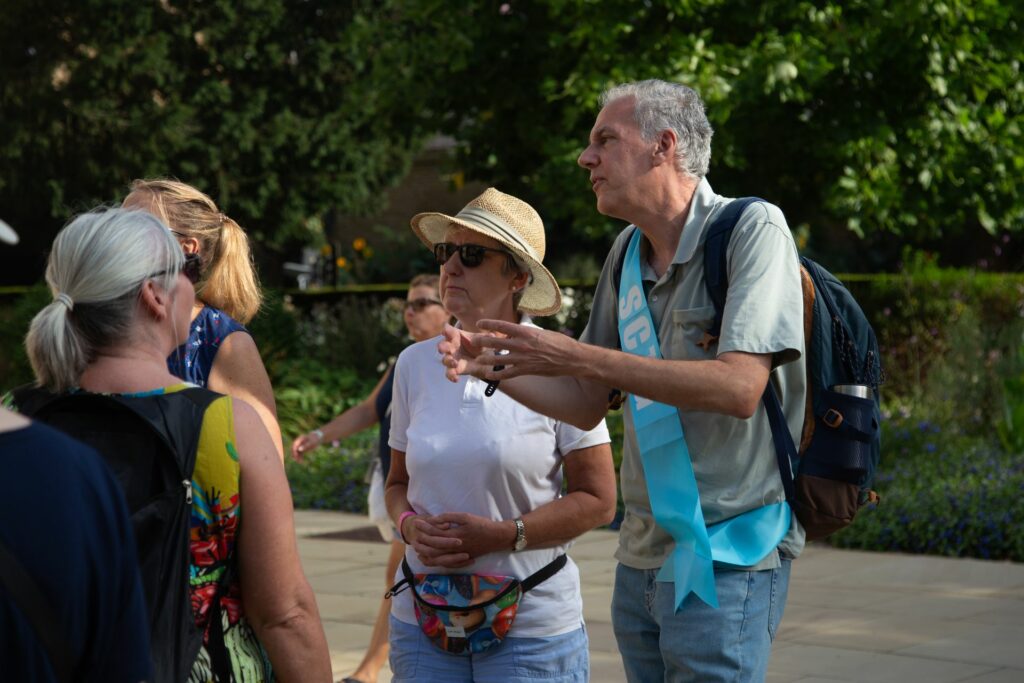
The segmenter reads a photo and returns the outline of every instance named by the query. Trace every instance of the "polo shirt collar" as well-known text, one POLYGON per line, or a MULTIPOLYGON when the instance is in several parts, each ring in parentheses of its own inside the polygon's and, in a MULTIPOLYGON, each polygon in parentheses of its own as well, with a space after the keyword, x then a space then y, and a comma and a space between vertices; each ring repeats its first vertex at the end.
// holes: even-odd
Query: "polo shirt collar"
POLYGON ((672 264, 684 264, 689 262, 694 256, 703 237, 706 225, 710 217, 716 210, 722 201, 721 197, 715 194, 706 178, 702 178, 695 191, 672 264))

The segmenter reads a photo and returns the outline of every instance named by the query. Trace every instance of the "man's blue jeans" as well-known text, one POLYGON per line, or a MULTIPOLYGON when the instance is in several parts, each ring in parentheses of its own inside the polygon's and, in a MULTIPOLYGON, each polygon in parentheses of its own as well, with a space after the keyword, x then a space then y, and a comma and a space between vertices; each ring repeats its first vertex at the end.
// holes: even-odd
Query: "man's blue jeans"
POLYGON ((677 613, 674 609, 674 586, 670 583, 659 583, 655 579, 658 570, 638 570, 618 564, 612 604, 613 627, 629 683, 729 682, 734 683, 760 682, 765 679, 772 641, 782 617, 787 595, 791 561, 783 559, 781 568, 761 571, 714 570, 719 608, 711 608, 692 593, 688 596, 677 613))

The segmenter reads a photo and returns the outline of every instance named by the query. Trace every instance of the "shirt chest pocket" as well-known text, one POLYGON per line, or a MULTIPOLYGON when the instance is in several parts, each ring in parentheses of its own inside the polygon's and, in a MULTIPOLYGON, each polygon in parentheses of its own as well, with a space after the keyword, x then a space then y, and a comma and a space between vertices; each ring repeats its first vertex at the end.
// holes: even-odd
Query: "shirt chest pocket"
POLYGON ((697 308, 677 310, 671 312, 673 325, 671 346, 673 357, 677 359, 688 359, 697 360, 714 359, 717 355, 717 342, 705 343, 707 332, 712 326, 715 314, 715 307, 711 305, 697 308))

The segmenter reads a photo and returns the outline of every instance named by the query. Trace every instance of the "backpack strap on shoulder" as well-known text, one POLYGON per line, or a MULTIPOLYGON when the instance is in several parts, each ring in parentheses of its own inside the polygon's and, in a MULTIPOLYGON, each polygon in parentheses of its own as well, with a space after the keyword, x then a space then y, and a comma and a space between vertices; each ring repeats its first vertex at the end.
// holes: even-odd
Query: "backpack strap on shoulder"
POLYGON ((625 260, 628 250, 627 246, 632 238, 633 232, 639 229, 634 225, 627 227, 628 235, 623 242, 623 247, 619 254, 612 273, 612 281, 613 291, 617 300, 625 260))
POLYGON ((715 315, 712 327, 708 332, 710 336, 716 338, 720 335, 727 292, 729 287, 727 258, 728 248, 732 233, 740 217, 749 205, 755 202, 765 202, 757 197, 745 197, 733 200, 722 210, 709 228, 705 238, 704 253, 704 267, 705 285, 715 307, 715 315))
MULTIPOLYGON (((704 267, 705 285, 715 308, 715 314, 711 329, 707 333, 712 339, 720 336, 728 287, 728 245, 739 218, 751 203, 766 201, 757 197, 746 197, 733 200, 722 210, 709 228, 704 242, 704 267)), ((788 427, 780 401, 769 380, 762 396, 762 403, 765 408, 771 430, 780 474, 787 500, 796 500, 794 481, 799 455, 788 427)))

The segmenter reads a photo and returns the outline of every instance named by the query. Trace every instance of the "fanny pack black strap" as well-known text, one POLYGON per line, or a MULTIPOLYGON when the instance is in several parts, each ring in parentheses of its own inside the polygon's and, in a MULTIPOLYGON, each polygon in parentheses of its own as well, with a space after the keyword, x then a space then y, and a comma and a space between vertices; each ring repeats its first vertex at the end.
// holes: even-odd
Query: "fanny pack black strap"
POLYGON ((405 558, 403 556, 401 567, 404 577, 389 589, 385 594, 384 599, 389 599, 399 594, 409 588, 415 586, 415 580, 414 575, 405 558))
MULTIPOLYGON (((563 568, 568 560, 567 555, 563 553, 558 556, 551 562, 520 582, 521 590, 525 593, 551 577, 563 568)), ((405 558, 403 558, 401 565, 404 578, 389 589, 385 595, 385 599, 392 597, 415 585, 415 577, 405 558)))
POLYGON ((533 574, 521 581, 522 592, 525 593, 544 581, 545 581, 562 569, 567 563, 567 555, 563 553, 558 556, 551 562, 533 574))

